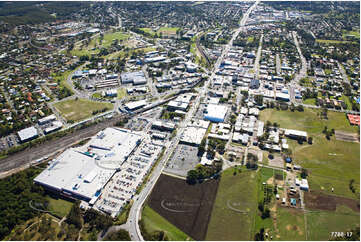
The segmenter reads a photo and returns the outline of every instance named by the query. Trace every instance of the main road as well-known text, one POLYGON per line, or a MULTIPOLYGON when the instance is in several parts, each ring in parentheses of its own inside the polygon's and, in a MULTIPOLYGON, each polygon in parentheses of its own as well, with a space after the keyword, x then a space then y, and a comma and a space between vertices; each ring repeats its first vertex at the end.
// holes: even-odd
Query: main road
POLYGON ((155 167, 149 180, 142 190, 138 195, 134 197, 134 202, 130 210, 127 222, 123 227, 123 228, 127 229, 133 241, 139 241, 144 240, 141 234, 138 222, 140 218, 143 205, 147 198, 151 192, 156 182, 160 176, 164 168, 167 161, 173 152, 179 141, 181 135, 188 121, 192 118, 194 113, 197 109, 200 103, 201 97, 205 96, 207 92, 207 88, 209 84, 213 79, 218 68, 232 46, 234 40, 238 35, 243 28, 250 14, 260 1, 256 1, 247 11, 240 22, 240 26, 234 33, 231 39, 228 44, 224 48, 220 57, 217 61, 212 71, 211 78, 207 80, 194 103, 191 109, 184 120, 180 125, 179 129, 176 136, 172 141, 167 143, 165 147, 166 151, 164 156, 160 162, 155 167))

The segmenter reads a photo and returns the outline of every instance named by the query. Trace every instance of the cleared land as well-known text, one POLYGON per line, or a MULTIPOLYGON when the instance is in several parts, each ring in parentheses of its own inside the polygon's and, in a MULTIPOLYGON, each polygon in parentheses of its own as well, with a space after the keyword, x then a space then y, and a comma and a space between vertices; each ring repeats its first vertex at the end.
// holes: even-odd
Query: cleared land
POLYGON ((103 110, 105 107, 109 110, 113 109, 113 104, 109 103, 98 102, 90 101, 86 99, 82 99, 74 100, 76 99, 72 99, 70 100, 62 101, 55 104, 54 105, 68 122, 69 121, 71 120, 75 122, 78 121, 91 117, 93 115, 93 111, 98 111, 103 110))
POLYGON ((356 126, 351 126, 343 113, 328 112, 328 120, 321 120, 317 114, 318 110, 307 109, 303 112, 280 111, 269 109, 261 111, 260 119, 266 121, 277 122, 281 128, 287 128, 307 131, 309 136, 313 137, 313 145, 306 144, 300 145, 295 140, 289 140, 289 145, 293 152, 294 162, 308 169, 310 173, 309 178, 308 177, 311 190, 320 190, 331 194, 331 189, 333 186, 334 190, 332 194, 354 198, 354 194, 350 190, 348 186, 350 180, 354 178, 356 189, 359 189, 360 179, 359 181, 360 171, 360 147, 358 143, 353 143, 336 140, 332 135, 331 140, 327 140, 322 132, 325 126, 332 129, 354 133, 358 132, 356 126))
POLYGON ((154 210, 171 223, 195 240, 204 240, 206 236, 207 228, 211 213, 212 208, 217 191, 219 180, 212 180, 206 181, 200 184, 192 185, 188 185, 185 180, 179 179, 165 175, 161 175, 150 196, 148 204, 154 210))
POLYGON ((215 202, 213 207, 210 221, 207 232, 206 240, 252 240, 253 238, 252 231, 257 203, 257 194, 256 173, 253 171, 247 171, 237 172, 234 176, 234 169, 230 168, 223 172, 221 178, 215 202))
POLYGON ((315 209, 319 210, 336 211, 337 206, 346 206, 356 212, 359 212, 359 202, 356 200, 348 198, 328 195, 317 192, 312 191, 310 192, 306 192, 305 194, 305 198, 306 208, 315 210, 315 209))
POLYGON ((154 232, 155 231, 164 231, 170 241, 184 241, 192 239, 189 236, 169 222, 164 218, 148 206, 145 206, 143 211, 142 214, 142 220, 144 221, 145 229, 150 233, 154 232))

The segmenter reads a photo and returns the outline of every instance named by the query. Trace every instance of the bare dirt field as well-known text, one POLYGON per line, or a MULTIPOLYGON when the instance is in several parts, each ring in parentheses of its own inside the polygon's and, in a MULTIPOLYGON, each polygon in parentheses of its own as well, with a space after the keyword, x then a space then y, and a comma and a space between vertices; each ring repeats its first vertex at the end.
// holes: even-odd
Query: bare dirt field
POLYGON ((358 134, 356 133, 348 133, 350 132, 338 131, 339 130, 335 131, 335 138, 338 140, 349 142, 359 142, 358 134))
POLYGON ((304 194, 306 206, 309 209, 317 209, 322 210, 335 211, 338 204, 339 205, 343 205, 348 207, 352 209, 354 211, 359 213, 360 209, 358 201, 353 199, 335 196, 327 195, 318 192, 314 192, 310 191, 312 192, 305 192, 304 194))
POLYGON ((192 185, 188 185, 185 180, 184 180, 162 174, 152 192, 148 203, 150 207, 178 228, 196 240, 204 240, 206 235, 207 229, 216 195, 219 181, 217 180, 212 180, 206 181, 201 184, 192 185))

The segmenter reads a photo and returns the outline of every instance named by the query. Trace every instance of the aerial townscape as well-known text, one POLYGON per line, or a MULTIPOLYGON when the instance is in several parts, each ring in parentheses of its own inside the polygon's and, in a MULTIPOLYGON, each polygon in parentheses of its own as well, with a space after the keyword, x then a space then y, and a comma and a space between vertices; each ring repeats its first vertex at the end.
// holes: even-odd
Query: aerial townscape
POLYGON ((360 1, 261 1, 248 1, 38 1, 0 2, 0 239, 7 241, 81 241, 273 241, 299 241, 360 241, 360 1))

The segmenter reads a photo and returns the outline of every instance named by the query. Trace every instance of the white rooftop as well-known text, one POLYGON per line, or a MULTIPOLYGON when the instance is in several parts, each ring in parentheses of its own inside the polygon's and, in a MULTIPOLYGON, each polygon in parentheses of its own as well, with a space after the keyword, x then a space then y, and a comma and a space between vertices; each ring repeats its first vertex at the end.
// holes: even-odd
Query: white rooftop
POLYGON ((31 126, 31 127, 23 129, 18 132, 18 135, 21 141, 25 141, 35 137, 38 136, 38 132, 36 128, 33 126, 31 126))
POLYGON ((100 191, 116 171, 127 158, 137 145, 137 144, 142 137, 141 134, 117 128, 108 128, 96 134, 89 142, 83 146, 78 148, 70 148, 64 152, 58 157, 41 173, 33 180, 41 184, 66 193, 69 193, 73 196, 77 196, 83 199, 89 200, 100 195, 100 191))

